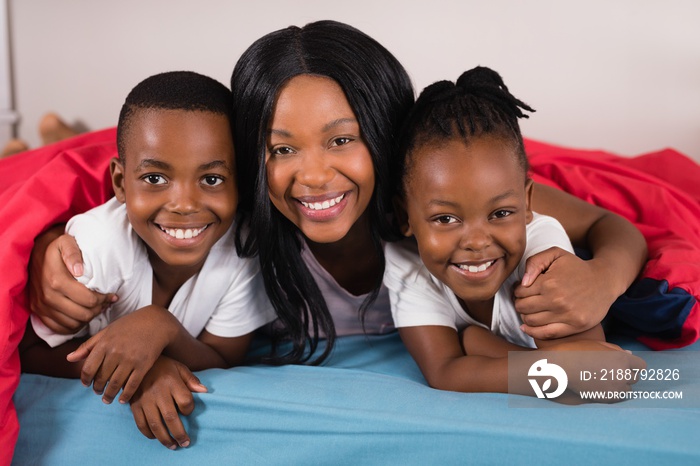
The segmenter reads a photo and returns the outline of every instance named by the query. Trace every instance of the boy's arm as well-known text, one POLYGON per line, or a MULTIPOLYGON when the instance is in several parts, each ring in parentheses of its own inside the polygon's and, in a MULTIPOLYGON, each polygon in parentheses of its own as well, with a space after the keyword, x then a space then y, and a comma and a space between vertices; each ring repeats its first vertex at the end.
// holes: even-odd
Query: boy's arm
POLYGON ((29 373, 40 374, 54 377, 71 378, 80 378, 82 364, 71 363, 66 360, 66 356, 77 349, 86 339, 80 338, 73 339, 53 348, 51 347, 34 332, 31 321, 28 321, 23 338, 20 343, 19 350, 22 372, 29 373))
POLYGON ((207 391, 206 387, 200 383, 199 379, 183 364, 164 356, 160 356, 144 378, 142 383, 131 400, 131 410, 138 428, 145 437, 152 439, 156 438, 165 446, 170 449, 189 446, 190 440, 179 414, 187 416, 196 408, 192 392, 202 393, 207 391))
POLYGON ((164 354, 184 364, 193 371, 211 368, 225 368, 242 363, 252 338, 252 334, 231 338, 223 338, 214 336, 205 331, 197 338, 192 337, 177 319, 166 309, 159 306, 151 305, 126 315, 115 321, 90 339, 67 357, 72 362, 84 360, 80 377, 83 383, 88 386, 92 384, 95 392, 103 395, 103 402, 111 403, 123 387, 123 391, 119 398, 120 403, 128 402, 149 370, 160 355, 164 354))
MULTIPOLYGON (((640 232, 627 220, 611 212, 583 201, 560 190, 536 183, 532 200, 532 209, 536 212, 552 216, 562 224, 574 246, 587 247, 594 257, 586 262, 572 254, 556 249, 545 251, 528 259, 527 275, 534 276, 547 269, 547 274, 540 275, 530 286, 518 286, 515 290, 516 308, 521 314, 525 323, 524 331, 535 338, 544 339, 558 338, 582 332, 601 322, 611 305, 630 285, 638 275, 647 258, 646 241, 640 232)), ((531 281, 526 278, 523 284, 528 285, 531 281)))
POLYGON ((211 368, 228 368, 242 364, 254 335, 252 332, 238 337, 220 337, 203 330, 197 338, 192 337, 181 325, 177 335, 165 349, 164 354, 186 365, 190 370, 195 371, 211 368))

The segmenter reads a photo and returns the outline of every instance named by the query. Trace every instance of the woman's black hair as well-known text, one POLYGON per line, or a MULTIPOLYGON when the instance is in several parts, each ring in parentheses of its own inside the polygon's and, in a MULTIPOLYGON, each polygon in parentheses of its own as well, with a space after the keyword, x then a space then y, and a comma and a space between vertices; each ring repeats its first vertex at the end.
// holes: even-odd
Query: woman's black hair
MULTIPOLYGON (((392 193, 398 180, 395 169, 396 139, 405 116, 413 103, 414 95, 410 79, 402 66, 392 54, 372 38, 351 26, 333 21, 318 21, 302 27, 291 26, 266 35, 251 45, 243 54, 234 68, 231 80, 234 110, 234 136, 240 195, 239 210, 244 228, 239 230, 236 241, 240 255, 248 256, 258 255, 266 289, 287 337, 292 340, 293 348, 283 356, 275 354, 266 361, 272 363, 320 363, 329 355, 333 347, 336 334, 332 317, 318 286, 301 256, 302 240, 298 228, 278 211, 270 202, 265 165, 267 139, 275 102, 282 87, 295 76, 308 75, 328 77, 340 85, 359 123, 363 139, 372 157, 376 184, 368 209, 373 243, 383 265, 384 258, 381 240, 393 240, 399 235, 390 219, 392 193), (322 354, 312 360, 322 332, 328 340, 322 354)), ((358 311, 362 319, 366 310, 376 297, 381 283, 382 269, 374 289, 358 311)))
POLYGON ((409 174, 412 162, 412 153, 418 148, 428 144, 438 144, 459 137, 468 143, 470 138, 486 135, 493 135, 514 144, 519 162, 525 173, 530 169, 518 121, 519 118, 529 118, 523 111, 535 112, 532 108, 512 95, 497 72, 489 68, 479 66, 463 73, 455 83, 448 81, 439 81, 425 88, 418 98, 407 118, 399 139, 399 150, 400 176, 403 182, 396 185, 397 189, 402 190, 409 174))

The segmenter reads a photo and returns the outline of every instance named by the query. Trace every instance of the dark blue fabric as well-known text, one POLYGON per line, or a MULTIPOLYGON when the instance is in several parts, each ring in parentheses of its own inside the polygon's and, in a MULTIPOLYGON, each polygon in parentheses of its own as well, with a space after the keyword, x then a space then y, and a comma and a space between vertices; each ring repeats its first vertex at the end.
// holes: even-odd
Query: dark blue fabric
MULTIPOLYGON (((696 298, 683 289, 677 288, 669 289, 669 283, 665 280, 657 280, 649 278, 643 278, 634 282, 623 295, 616 300, 611 307, 604 323, 606 333, 612 333, 635 337, 642 336, 657 338, 665 340, 673 340, 680 337, 683 325, 696 302, 696 298)), ((589 260, 593 257, 589 250, 582 248, 575 248, 576 255, 585 260, 589 260)))
POLYGON ((608 322, 610 331, 635 337, 642 336, 654 337, 667 340, 672 340, 680 336, 682 326, 696 302, 696 298, 684 290, 679 288, 669 289, 668 281, 644 278, 633 283, 626 293, 616 300, 609 312, 610 318, 608 322))

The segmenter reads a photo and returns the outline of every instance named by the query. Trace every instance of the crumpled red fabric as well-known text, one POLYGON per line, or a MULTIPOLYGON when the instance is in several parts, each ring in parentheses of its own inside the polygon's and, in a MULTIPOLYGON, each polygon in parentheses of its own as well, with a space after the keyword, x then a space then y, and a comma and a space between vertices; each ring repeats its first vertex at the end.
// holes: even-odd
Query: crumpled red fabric
POLYGON ((87 134, 0 160, 0 220, 3 226, 0 230, 0 255, 3 267, 3 277, 0 281, 0 465, 10 465, 19 429, 16 413, 11 399, 19 382, 20 366, 17 348, 23 334, 28 315, 28 303, 26 289, 28 262, 35 237, 53 225, 63 223, 76 214, 103 203, 113 195, 109 173, 109 160, 116 156, 116 132, 114 128, 87 134))
POLYGON ((526 149, 532 168, 532 176, 535 181, 557 187, 591 203, 603 207, 628 219, 641 231, 647 241, 649 258, 637 282, 654 280, 662 285, 653 300, 649 294, 630 301, 624 310, 611 308, 610 315, 624 319, 627 332, 652 348, 658 350, 682 347, 695 342, 700 334, 700 216, 700 165, 684 155, 672 149, 665 149, 634 157, 624 157, 607 152, 566 148, 529 140, 526 149))

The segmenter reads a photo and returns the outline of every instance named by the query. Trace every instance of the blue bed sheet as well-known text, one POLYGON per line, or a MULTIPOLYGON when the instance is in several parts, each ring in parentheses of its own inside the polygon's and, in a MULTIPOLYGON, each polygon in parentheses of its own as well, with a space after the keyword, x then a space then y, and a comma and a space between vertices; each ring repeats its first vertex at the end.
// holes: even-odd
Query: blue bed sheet
MULTIPOLYGON (((592 405, 564 406, 540 399, 536 408, 512 408, 510 394, 464 394, 430 389, 396 333, 382 336, 357 336, 340 338, 330 360, 322 367, 294 366, 276 367, 252 366, 223 370, 208 370, 197 373, 210 392, 196 396, 196 412, 185 420, 193 445, 172 452, 154 440, 148 440, 137 430, 128 407, 118 404, 106 405, 79 381, 24 374, 14 398, 21 424, 13 465, 234 464, 531 464, 535 465, 590 464, 643 465, 648 464, 700 464, 700 408, 637 408, 631 400, 625 405, 592 405)), ((700 394, 700 381, 692 379, 685 388, 700 394)), ((622 346, 636 350, 645 349, 639 343, 624 340, 622 346)), ((680 363, 700 367, 686 354, 680 363)), ((681 350, 698 353, 700 343, 681 350)))

